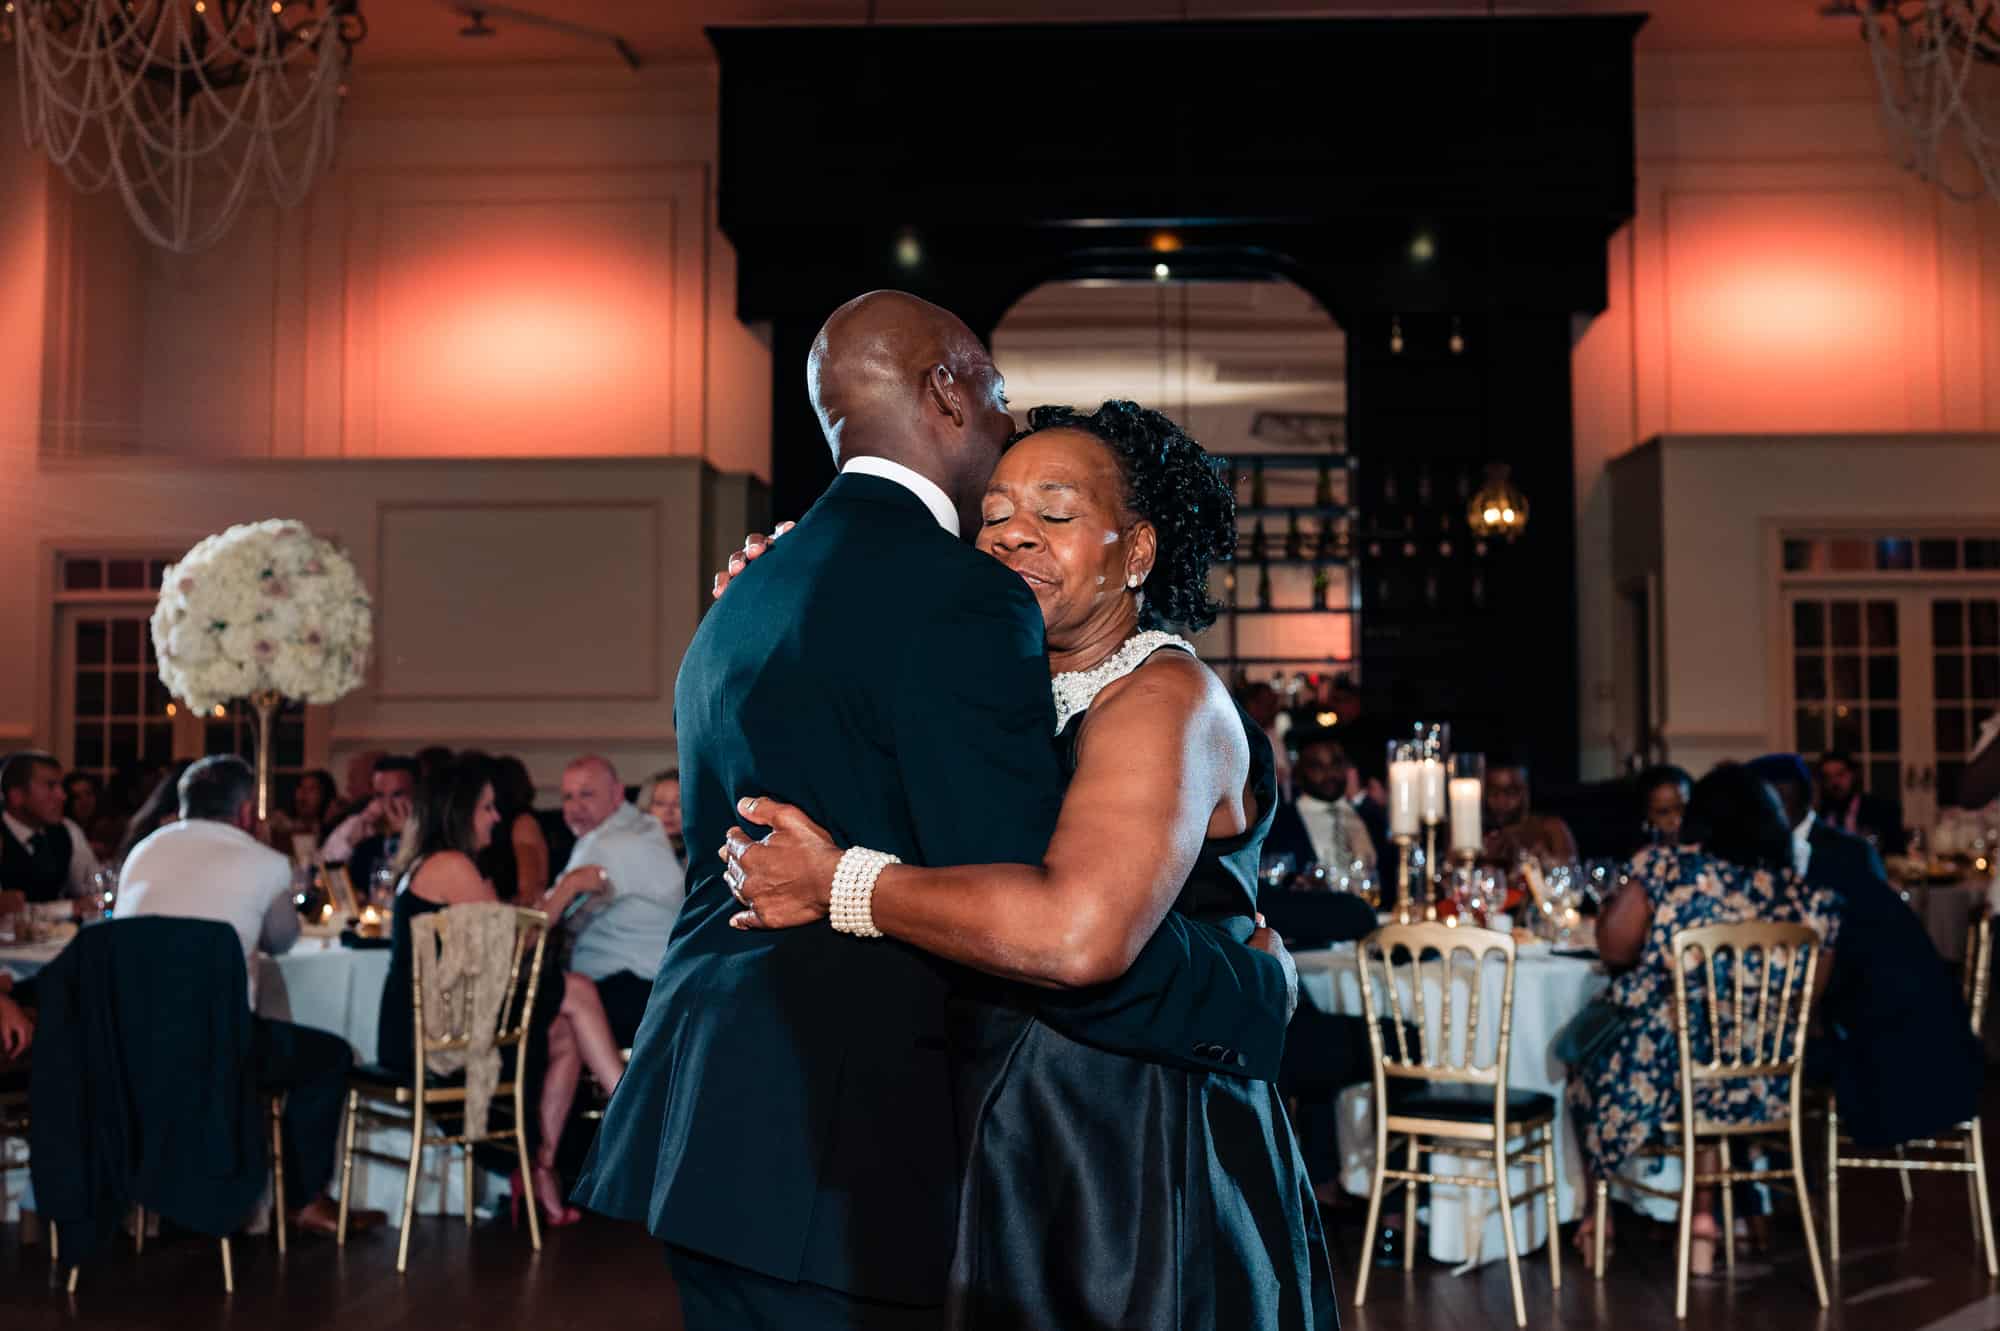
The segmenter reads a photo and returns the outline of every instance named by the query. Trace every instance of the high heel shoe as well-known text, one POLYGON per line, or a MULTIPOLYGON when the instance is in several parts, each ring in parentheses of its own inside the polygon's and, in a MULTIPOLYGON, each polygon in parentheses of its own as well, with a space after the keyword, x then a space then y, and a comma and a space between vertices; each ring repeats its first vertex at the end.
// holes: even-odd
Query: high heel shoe
MULTIPOLYGON (((536 1176, 536 1202, 542 1212, 542 1220, 545 1225, 557 1228, 578 1224, 582 1217, 581 1209, 563 1204, 561 1200, 560 1182, 553 1169, 545 1166, 537 1166, 534 1171, 536 1176)), ((517 1168, 510 1177, 509 1209, 512 1227, 520 1229, 522 1204, 525 1191, 522 1173, 517 1168)))

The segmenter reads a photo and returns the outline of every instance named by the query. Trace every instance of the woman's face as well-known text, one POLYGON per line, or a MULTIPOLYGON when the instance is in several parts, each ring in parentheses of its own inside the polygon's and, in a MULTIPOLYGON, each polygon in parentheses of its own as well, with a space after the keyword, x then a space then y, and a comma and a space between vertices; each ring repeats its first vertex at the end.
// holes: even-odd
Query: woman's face
POLYGON ((1052 646, 1059 647, 1082 636, 1084 631, 1120 616, 1136 618, 1136 599, 1129 594, 1128 577, 1149 573, 1155 550, 1153 527, 1125 511, 1123 478, 1112 452, 1091 434, 1071 428, 1050 428, 1026 437, 1004 454, 984 496, 977 548, 994 556, 1024 578, 1041 607, 1052 646))
POLYGON ((673 778, 655 783, 647 810, 660 824, 668 837, 681 837, 684 832, 681 804, 680 782, 673 778))
POLYGON ((302 820, 311 821, 319 819, 325 812, 329 793, 317 776, 308 774, 300 779, 294 795, 294 814, 302 820))
POLYGON ((493 788, 489 783, 482 790, 473 815, 472 826, 475 850, 484 850, 491 844, 493 833, 500 819, 493 788))
POLYGON ((1668 782, 1652 788, 1647 797, 1646 818, 1648 826, 1660 833, 1663 839, 1673 841, 1678 839, 1686 809, 1688 793, 1678 782, 1668 782))

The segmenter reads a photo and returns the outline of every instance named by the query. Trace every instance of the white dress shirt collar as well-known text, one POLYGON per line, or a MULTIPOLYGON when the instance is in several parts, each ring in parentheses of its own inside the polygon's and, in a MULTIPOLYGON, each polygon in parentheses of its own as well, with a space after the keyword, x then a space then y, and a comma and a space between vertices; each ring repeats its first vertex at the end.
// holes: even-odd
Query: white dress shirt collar
POLYGON ((911 468, 885 458, 864 455, 853 458, 844 464, 841 473, 868 475, 893 482, 911 491, 928 509, 941 527, 955 537, 961 536, 961 525, 957 511, 944 491, 932 480, 911 468))
POLYGON ((36 830, 29 827, 10 813, 0 814, 0 821, 4 821, 5 827, 24 847, 28 845, 31 838, 36 834, 36 830))
POLYGON ((1816 812, 1808 810, 1805 816, 1792 831, 1793 857, 1795 871, 1802 879, 1805 875, 1810 862, 1811 854, 1810 837, 1816 823, 1816 812))

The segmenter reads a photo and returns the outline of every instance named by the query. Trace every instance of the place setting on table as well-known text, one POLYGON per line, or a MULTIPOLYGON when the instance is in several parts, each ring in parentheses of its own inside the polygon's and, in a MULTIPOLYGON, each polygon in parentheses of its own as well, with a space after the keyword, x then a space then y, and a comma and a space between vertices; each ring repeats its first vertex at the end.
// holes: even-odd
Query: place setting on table
MULTIPOLYGON (((1545 862, 1525 852, 1499 863, 1487 856, 1483 822, 1484 761, 1480 754, 1450 752, 1448 726, 1426 723, 1388 746, 1388 846, 1379 871, 1359 860, 1345 866, 1268 864, 1265 883, 1297 893, 1350 893, 1368 902, 1379 926, 1430 924, 1463 931, 1468 946, 1499 933, 1512 941, 1514 952, 1506 1085, 1509 1092, 1540 1092, 1554 1098, 1557 1210, 1565 1223, 1583 1215, 1588 1194, 1562 1094, 1569 1068, 1555 1053, 1559 1036, 1610 983, 1595 950, 1595 911, 1627 878, 1620 861, 1545 862)), ((1381 967, 1371 967, 1376 1020, 1391 1010, 1420 1027, 1415 1042, 1431 1062, 1488 1067, 1496 1061, 1509 973, 1496 952, 1476 956, 1471 946, 1439 965, 1430 953, 1420 965, 1396 965, 1392 1000, 1381 967), (1458 1026, 1446 1015, 1445 975, 1458 1026), (1465 1048, 1468 1032, 1476 1033, 1476 1048, 1465 1048), (1412 992, 1421 971, 1423 994, 1412 992)), ((1464 1271, 1505 1255, 1496 1195, 1489 1189, 1434 1183, 1429 1187, 1427 1253, 1464 1271)), ((1302 990, 1319 1010, 1338 1016, 1366 1017, 1360 946, 1349 941, 1294 950, 1302 990)), ((1375 1085, 1364 1081, 1341 1092, 1335 1105, 1340 1182, 1346 1193, 1368 1197, 1376 1154, 1375 1085)), ((1514 1221, 1518 1251, 1534 1251, 1548 1240, 1545 1207, 1521 1205, 1514 1221)), ((1439 1175, 1492 1175, 1489 1161, 1430 1151, 1426 1168, 1439 1175)), ((1511 1166, 1514 1193, 1527 1192, 1537 1180, 1531 1157, 1511 1166)))

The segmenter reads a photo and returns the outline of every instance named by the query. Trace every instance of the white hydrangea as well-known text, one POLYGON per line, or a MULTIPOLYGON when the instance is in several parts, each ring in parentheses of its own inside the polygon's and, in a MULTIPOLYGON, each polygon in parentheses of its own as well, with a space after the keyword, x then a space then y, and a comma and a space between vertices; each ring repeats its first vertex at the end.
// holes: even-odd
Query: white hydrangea
POLYGON ((203 540, 167 571, 151 625, 160 678, 173 694, 200 712, 265 688, 306 703, 332 703, 361 684, 372 645, 372 603, 347 554, 294 520, 269 520, 235 527, 203 540))

